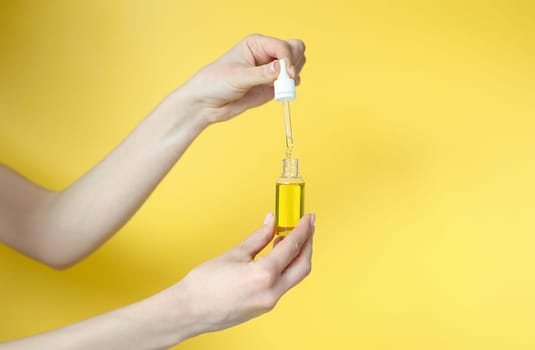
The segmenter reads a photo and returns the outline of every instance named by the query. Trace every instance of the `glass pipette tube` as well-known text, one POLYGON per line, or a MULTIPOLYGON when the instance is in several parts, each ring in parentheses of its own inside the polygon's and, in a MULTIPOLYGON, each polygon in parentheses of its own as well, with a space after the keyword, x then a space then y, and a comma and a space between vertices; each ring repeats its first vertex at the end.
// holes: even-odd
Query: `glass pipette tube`
POLYGON ((284 100, 283 104, 284 114, 284 119, 286 138, 286 158, 292 158, 292 156, 294 145, 291 122, 291 118, 289 102, 284 100))

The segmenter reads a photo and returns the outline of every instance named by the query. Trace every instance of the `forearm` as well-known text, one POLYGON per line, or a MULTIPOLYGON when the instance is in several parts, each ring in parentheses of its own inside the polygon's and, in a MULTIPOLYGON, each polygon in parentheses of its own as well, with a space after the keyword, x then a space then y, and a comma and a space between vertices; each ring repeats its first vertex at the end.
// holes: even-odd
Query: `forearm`
POLYGON ((124 224, 142 204, 195 138, 207 125, 199 115, 199 109, 178 89, 167 98, 148 116, 139 124, 133 132, 97 165, 66 189, 55 194, 47 206, 42 216, 39 240, 41 244, 40 252, 49 260, 57 257, 57 261, 48 261, 52 266, 60 267, 74 263, 90 253, 106 240, 124 224))
POLYGON ((52 331, 10 342, 0 344, 0 350, 25 350, 50 349, 61 350, 126 349, 130 350, 165 349, 182 341, 192 335, 189 318, 176 304, 176 300, 173 301, 175 308, 169 309, 169 301, 160 294, 132 305, 52 331))

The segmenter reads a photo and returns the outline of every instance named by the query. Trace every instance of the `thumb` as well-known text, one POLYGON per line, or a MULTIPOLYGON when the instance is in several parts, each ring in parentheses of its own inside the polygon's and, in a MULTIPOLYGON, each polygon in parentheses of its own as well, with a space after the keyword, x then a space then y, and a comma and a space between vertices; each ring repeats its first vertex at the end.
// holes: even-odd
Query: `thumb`
POLYGON ((236 253, 239 258, 245 261, 249 261, 253 260, 256 255, 265 247, 270 243, 273 237, 274 233, 274 216, 272 213, 268 213, 264 221, 264 225, 255 231, 245 240, 233 249, 236 253))
POLYGON ((268 84, 273 83, 277 77, 280 69, 280 65, 278 60, 274 60, 269 63, 262 65, 245 68, 242 73, 241 73, 236 76, 238 86, 244 89, 248 89, 252 88, 256 86, 268 84))

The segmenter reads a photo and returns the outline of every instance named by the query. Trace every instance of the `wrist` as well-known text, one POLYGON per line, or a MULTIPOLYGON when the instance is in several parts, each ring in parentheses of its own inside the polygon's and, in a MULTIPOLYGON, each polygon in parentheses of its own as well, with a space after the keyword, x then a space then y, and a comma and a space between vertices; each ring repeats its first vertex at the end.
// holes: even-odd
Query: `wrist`
POLYGON ((139 302, 131 305, 123 310, 129 318, 137 319, 138 331, 142 333, 141 339, 146 339, 145 346, 149 348, 169 348, 179 343, 200 333, 195 330, 195 325, 188 312, 187 303, 183 302, 182 298, 172 295, 166 290, 139 302))
POLYGON ((163 291, 145 300, 144 303, 153 311, 155 315, 154 319, 157 319, 157 327, 160 340, 160 344, 170 347, 171 346, 182 342, 185 340, 206 332, 207 330, 203 328, 203 323, 196 314, 194 308, 195 306, 180 283, 178 283, 163 291))
POLYGON ((175 91, 180 99, 189 101, 187 102, 191 109, 190 114, 195 117, 197 121, 206 127, 212 124, 214 124, 221 120, 221 114, 223 114, 224 108, 216 98, 208 97, 214 93, 207 90, 210 90, 209 83, 204 81, 198 77, 199 73, 197 74, 175 91))
POLYGON ((189 89, 187 83, 173 91, 159 104, 151 114, 156 115, 161 119, 167 120, 175 129, 179 127, 186 128, 199 132, 206 128, 211 123, 204 117, 204 107, 201 101, 197 100, 193 95, 189 93, 189 89))

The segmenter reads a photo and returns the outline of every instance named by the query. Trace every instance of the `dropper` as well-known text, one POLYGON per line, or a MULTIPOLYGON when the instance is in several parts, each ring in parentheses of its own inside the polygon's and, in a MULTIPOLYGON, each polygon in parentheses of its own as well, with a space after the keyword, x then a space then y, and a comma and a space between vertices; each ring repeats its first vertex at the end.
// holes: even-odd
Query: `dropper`
POLYGON ((283 104, 286 139, 286 157, 291 159, 294 145, 291 123, 291 118, 289 102, 296 99, 295 81, 289 77, 287 70, 285 59, 279 59, 280 67, 280 72, 278 77, 274 84, 274 88, 275 100, 283 104))
POLYGON ((292 132, 291 119, 290 108, 288 100, 283 102, 284 116, 284 120, 286 136, 286 157, 291 159, 294 146, 293 136, 292 132))

